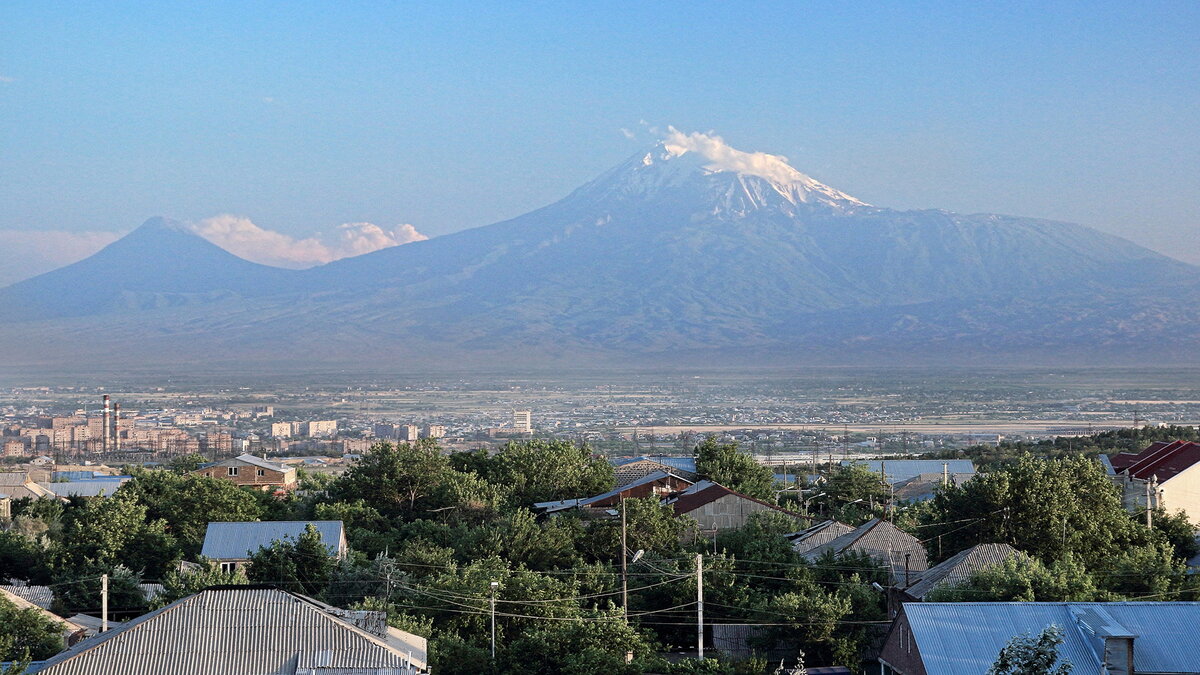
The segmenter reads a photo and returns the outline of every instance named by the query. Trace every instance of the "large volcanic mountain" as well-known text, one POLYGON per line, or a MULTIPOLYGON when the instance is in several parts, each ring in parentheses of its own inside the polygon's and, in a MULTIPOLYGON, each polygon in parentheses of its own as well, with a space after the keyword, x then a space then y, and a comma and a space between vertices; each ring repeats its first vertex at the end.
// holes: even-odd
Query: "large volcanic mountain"
POLYGON ((86 261, 0 290, 0 311, 11 318, 6 333, 55 334, 44 342, 46 352, 71 344, 55 326, 69 317, 73 333, 85 325, 92 353, 134 341, 146 356, 255 359, 259 356, 365 362, 390 358, 468 361, 473 357, 565 360, 623 358, 664 363, 680 358, 786 362, 818 354, 827 360, 966 355, 1076 357, 1161 353, 1175 360, 1194 354, 1200 327, 1200 270, 1114 237, 1077 225, 997 215, 959 215, 943 211, 898 211, 872 206, 799 173, 780 156, 737 151, 713 136, 674 134, 555 203, 509 221, 343 260, 305 271, 278 270, 236 259, 179 226, 151 222, 86 261), (87 288, 110 291, 98 300, 87 288))

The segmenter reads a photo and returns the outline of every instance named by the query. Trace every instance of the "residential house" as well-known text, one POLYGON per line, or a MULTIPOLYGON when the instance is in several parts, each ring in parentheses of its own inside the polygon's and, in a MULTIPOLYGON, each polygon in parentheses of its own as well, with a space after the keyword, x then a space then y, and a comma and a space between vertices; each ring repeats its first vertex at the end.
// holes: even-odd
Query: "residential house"
POLYGON ((1183 510, 1193 523, 1200 522, 1200 443, 1182 441, 1154 443, 1139 453, 1118 453, 1104 457, 1102 461, 1112 480, 1122 489, 1124 505, 1131 510, 1144 510, 1148 504, 1153 508, 1161 508, 1173 511, 1183 510))
POLYGON ((747 522, 751 514, 766 511, 775 511, 796 519, 805 517, 764 501, 747 496, 710 481, 701 481, 665 499, 662 503, 672 506, 677 516, 688 516, 698 523, 701 532, 712 532, 743 527, 747 522))
POLYGON ((1200 640, 1194 626, 1200 624, 1200 602, 1174 602, 1047 603, 1043 602, 965 602, 961 603, 905 603, 889 629, 880 658, 881 675, 956 675, 987 672, 1001 651, 1016 635, 1036 636, 1052 624, 1062 629, 1064 642, 1058 648, 1058 665, 1069 660, 1074 674, 1131 675, 1144 672, 1165 675, 1200 673, 1200 640))
POLYGON ((107 476, 107 477, 76 480, 70 480, 38 484, 53 495, 63 499, 76 496, 97 497, 111 496, 123 484, 131 480, 131 476, 107 476))
POLYGON ((248 454, 244 454, 236 457, 202 467, 192 473, 231 481, 239 485, 256 487, 264 489, 279 488, 287 490, 295 488, 298 483, 296 469, 292 468, 248 454))
POLYGON ((607 509, 617 505, 622 499, 653 497, 663 497, 681 491, 692 485, 692 481, 665 471, 656 471, 602 494, 591 497, 536 503, 534 508, 547 515, 574 508, 607 509))
POLYGON ((694 483, 700 478, 696 466, 696 458, 689 456, 677 456, 653 455, 636 457, 629 459, 621 460, 615 463, 614 471, 617 488, 626 485, 655 472, 664 472, 673 474, 694 483))
POLYGON ((53 493, 34 481, 28 472, 0 472, 0 495, 4 495, 12 499, 52 497, 53 493))
POLYGON ((872 519, 863 525, 824 544, 814 547, 803 553, 803 557, 813 562, 829 551, 838 556, 853 553, 866 554, 888 567, 892 585, 910 585, 917 576, 928 569, 926 549, 917 538, 896 528, 891 522, 879 519, 872 519))
POLYGON ((960 486, 975 476, 975 473, 923 473, 893 484, 893 496, 896 501, 903 502, 927 501, 934 497, 938 489, 945 485, 960 486))
POLYGON ((268 521, 264 522, 209 522, 202 548, 201 555, 225 571, 232 571, 241 568, 260 548, 269 547, 276 541, 288 540, 295 541, 305 533, 307 525, 311 524, 316 528, 331 557, 344 558, 349 550, 342 521, 268 521))
POLYGON ((816 524, 806 529, 786 536, 792 543, 793 549, 798 553, 803 554, 817 547, 828 543, 839 537, 853 532, 855 528, 838 521, 827 520, 816 524))
POLYGON ((853 465, 860 466, 880 475, 887 482, 894 485, 906 481, 924 474, 936 474, 940 476, 950 474, 974 475, 976 471, 973 463, 969 460, 906 459, 902 460, 848 460, 840 462, 843 467, 853 465))
POLYGON ((960 552, 920 574, 910 586, 897 586, 889 590, 889 601, 890 615, 894 617, 902 603, 925 601, 930 594, 939 589, 954 587, 967 581, 975 574, 984 570, 1002 565, 1010 559, 1027 557, 1023 553, 1006 544, 979 544, 960 552))
POLYGON ((54 614, 47 609, 5 589, 5 587, 0 587, 0 598, 9 602, 21 610, 32 610, 47 619, 60 624, 62 636, 65 644, 69 646, 74 644, 83 638, 86 632, 84 627, 54 614))
POLYGON ((292 592, 252 586, 215 587, 182 599, 88 639, 30 669, 42 675, 80 675, 94 673, 137 673, 141 675, 176 675, 180 673, 236 673, 240 675, 408 675, 428 672, 426 639, 388 626, 384 612, 342 610, 292 592))

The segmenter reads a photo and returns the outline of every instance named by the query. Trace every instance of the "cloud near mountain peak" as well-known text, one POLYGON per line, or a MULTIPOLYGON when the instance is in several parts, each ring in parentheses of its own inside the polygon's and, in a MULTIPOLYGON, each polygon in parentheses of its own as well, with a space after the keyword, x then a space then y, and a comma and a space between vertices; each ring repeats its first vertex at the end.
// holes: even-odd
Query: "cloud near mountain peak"
POLYGON ((193 223, 192 230, 209 241, 242 258, 263 264, 292 268, 305 268, 390 247, 428 239, 411 224, 401 224, 389 230, 372 223, 361 222, 341 224, 330 233, 320 232, 301 239, 259 226, 246 217, 229 214, 222 214, 193 223))

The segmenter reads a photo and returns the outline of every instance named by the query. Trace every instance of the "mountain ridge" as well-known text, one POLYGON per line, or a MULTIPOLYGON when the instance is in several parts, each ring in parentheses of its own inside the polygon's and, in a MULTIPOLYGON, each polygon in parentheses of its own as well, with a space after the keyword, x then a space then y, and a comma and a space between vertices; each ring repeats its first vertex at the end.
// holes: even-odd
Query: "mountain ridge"
POLYGON ((553 203, 510 220, 298 270, 272 268, 238 259, 173 223, 156 221, 129 244, 123 239, 81 263, 0 290, 0 311, 9 312, 24 297, 20 320, 50 331, 58 318, 93 316, 98 350, 122 334, 121 315, 153 329, 146 341, 161 352, 227 353, 266 344, 306 359, 434 355, 454 363, 492 353, 602 360, 619 354, 668 360, 681 353, 767 353, 803 355, 817 348, 853 360, 857 354, 936 350, 965 353, 987 343, 994 352, 1067 353, 1081 348, 1128 354, 1148 346, 1185 354, 1200 330, 1200 269, 1108 234, 1075 224, 992 214, 962 215, 940 210, 898 211, 868 204, 796 171, 781 156, 737 151, 713 135, 673 133, 654 149, 637 154, 553 203), (116 278, 89 282, 109 295, 97 297, 89 287, 67 303, 53 296, 92 276, 116 278), (120 271, 142 265, 140 277, 120 271))

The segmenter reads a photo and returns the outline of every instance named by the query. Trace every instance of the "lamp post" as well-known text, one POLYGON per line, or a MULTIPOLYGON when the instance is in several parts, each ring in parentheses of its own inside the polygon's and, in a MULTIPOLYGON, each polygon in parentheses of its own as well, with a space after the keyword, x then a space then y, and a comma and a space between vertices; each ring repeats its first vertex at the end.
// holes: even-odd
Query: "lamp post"
POLYGON ((496 593, 499 583, 493 580, 490 584, 491 595, 490 599, 491 615, 491 657, 494 662, 496 655, 496 616, 495 612, 496 598, 496 593))

